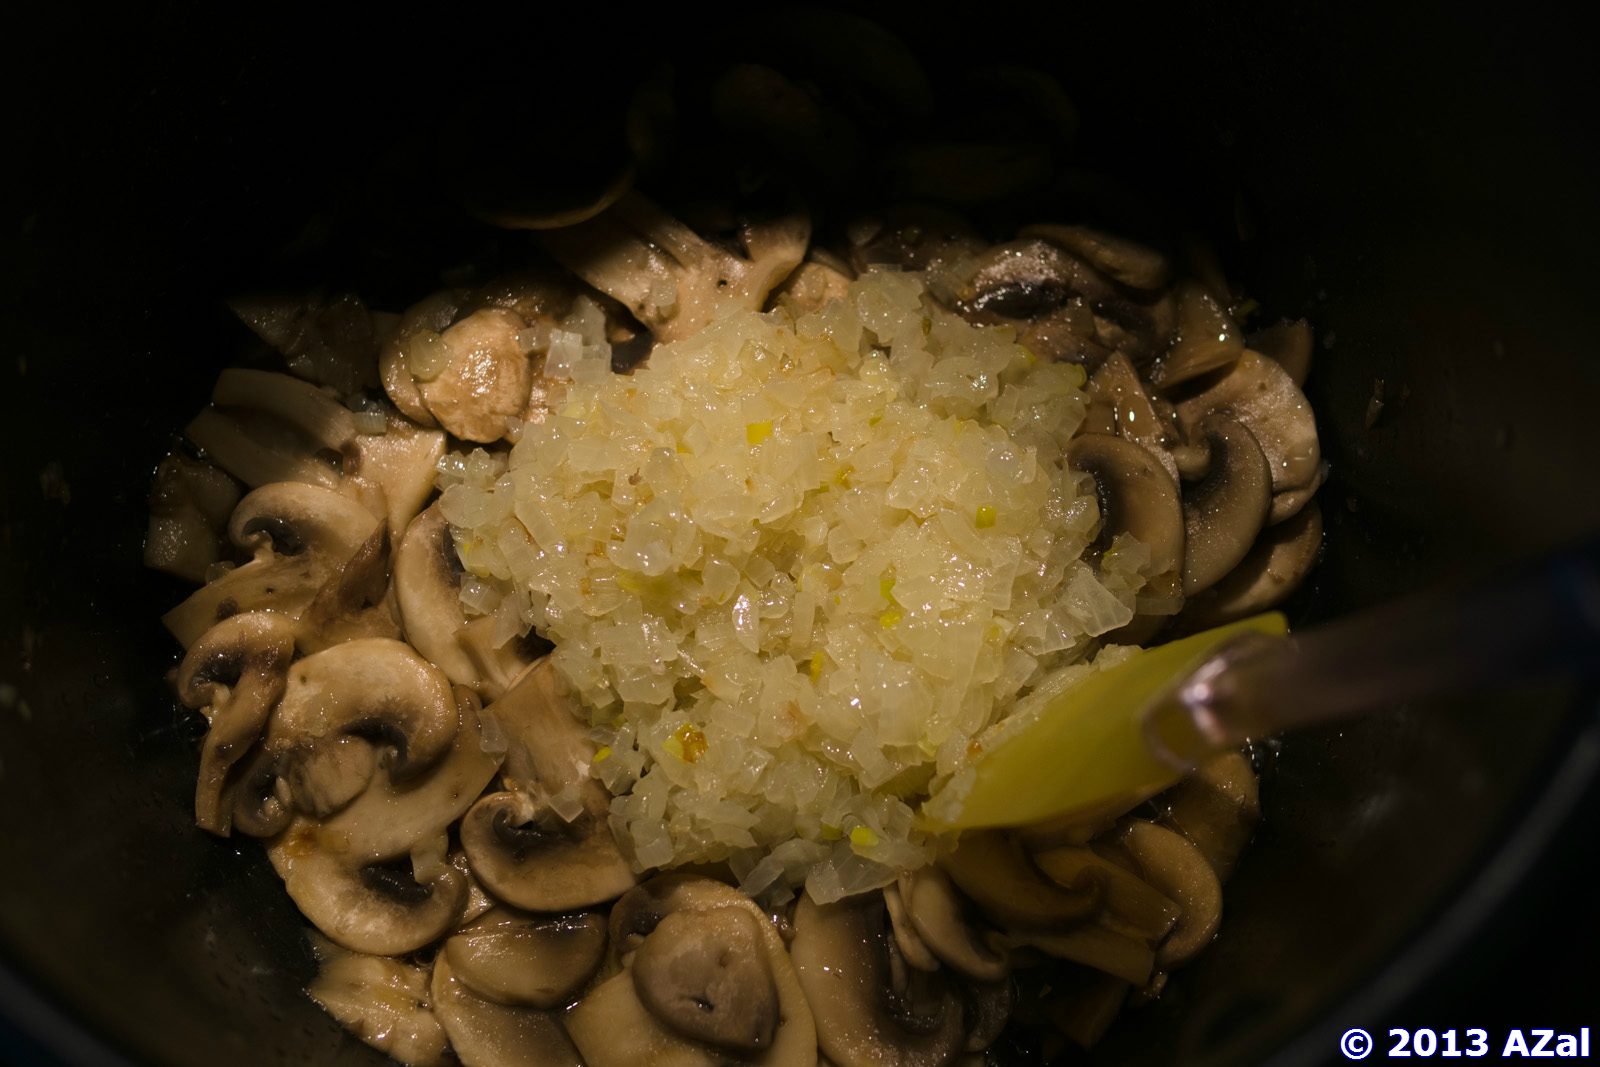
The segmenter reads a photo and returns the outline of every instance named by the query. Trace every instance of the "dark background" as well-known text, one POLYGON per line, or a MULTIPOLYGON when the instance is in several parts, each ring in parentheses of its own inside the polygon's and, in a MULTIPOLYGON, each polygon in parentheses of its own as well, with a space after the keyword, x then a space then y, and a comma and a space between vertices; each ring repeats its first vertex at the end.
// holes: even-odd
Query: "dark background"
MULTIPOLYGON (((338 283, 397 308, 434 284, 418 267, 502 255, 507 245, 459 211, 456 184, 510 159, 536 174, 552 128, 582 141, 656 62, 736 54, 725 27, 534 12, 355 25, 249 8, 220 17, 170 10, 113 19, 62 12, 12 35, 6 102, 11 184, 0 229, 5 250, 0 605, 0 680, 20 682, 36 719, 0 718, 0 821, 15 867, 0 891, 0 1000, 34 1021, 50 1010, 18 999, 31 974, 121 1006, 63 1009, 103 1032, 143 1017, 162 1034, 137 1039, 145 1051, 189 1046, 161 984, 187 973, 193 1012, 239 1015, 231 1038, 192 1038, 193 1048, 259 1048, 262 1062, 291 1062, 295 1038, 261 1036, 304 977, 304 948, 288 943, 294 920, 259 858, 200 837, 186 824, 194 726, 173 709, 158 677, 174 653, 152 618, 176 590, 136 568, 147 472, 243 340, 219 300, 261 282, 338 283), (195 965, 191 943, 211 929, 245 930, 283 964, 259 975, 227 950, 195 965), (176 945, 141 989, 123 955, 176 945), (71 499, 42 471, 58 463, 71 499)), ((1600 529, 1594 438, 1597 204, 1591 56, 1578 27, 1547 10, 1289 5, 1199 5, 1166 11, 988 5, 955 21, 919 9, 890 12, 936 77, 986 52, 1045 63, 1059 72, 1084 112, 1082 153, 1217 236, 1227 263, 1277 312, 1310 314, 1325 344, 1310 386, 1336 473, 1328 491, 1330 558, 1295 613, 1305 623, 1600 529), (1392 391, 1377 427, 1362 422, 1377 377, 1392 391)), ((1183 1044, 1181 982, 1140 1039, 1126 1020, 1105 1055, 1132 1062, 1260 1056, 1269 1045, 1293 1059, 1329 1059, 1343 1027, 1425 1026, 1504 1027, 1600 1025, 1599 927, 1590 879, 1600 810, 1593 786, 1594 692, 1548 684, 1291 742, 1264 784, 1270 821, 1240 877, 1239 899, 1279 900, 1273 922, 1251 927, 1243 903, 1198 977, 1248 984, 1252 958, 1279 944, 1297 976, 1278 999, 1235 998, 1200 1046, 1183 1044)), ((0 1023, 13 1062, 48 1062, 0 1023)))

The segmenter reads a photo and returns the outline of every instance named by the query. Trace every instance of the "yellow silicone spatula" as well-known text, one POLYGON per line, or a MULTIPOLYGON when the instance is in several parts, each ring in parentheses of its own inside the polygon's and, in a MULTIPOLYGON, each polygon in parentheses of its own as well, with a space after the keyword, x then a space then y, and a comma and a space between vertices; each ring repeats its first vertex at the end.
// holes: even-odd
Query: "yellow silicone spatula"
POLYGON ((1117 666, 1090 673, 1052 698, 1035 720, 978 758, 968 790, 959 781, 924 805, 922 822, 934 830, 1023 825, 1065 815, 1115 814, 1164 789, 1206 759, 1245 741, 1405 702, 1509 679, 1551 672, 1600 673, 1600 541, 1490 582, 1414 596, 1289 638, 1282 614, 1264 614, 1136 653, 1117 666))

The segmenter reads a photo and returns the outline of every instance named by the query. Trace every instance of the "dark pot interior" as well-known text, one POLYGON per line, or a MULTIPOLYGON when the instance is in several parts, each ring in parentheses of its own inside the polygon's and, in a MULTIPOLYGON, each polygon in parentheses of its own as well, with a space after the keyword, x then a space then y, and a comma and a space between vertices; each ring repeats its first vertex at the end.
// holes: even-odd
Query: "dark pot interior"
MULTIPOLYGON (((574 84, 557 26, 536 26, 484 55, 473 41, 423 29, 357 50, 300 27, 220 31, 206 38, 46 28, 32 38, 29 89, 12 100, 27 136, 10 168, 26 185, 5 226, 4 511, 0 535, 0 680, 17 686, 30 714, 0 708, 0 830, 15 868, 0 884, 0 992, 20 1034, 74 1063, 111 1055, 169 1064, 378 1063, 299 993, 312 968, 297 917, 257 846, 214 840, 191 825, 196 726, 161 681, 176 652, 156 618, 181 591, 138 566, 148 472, 246 338, 221 307, 224 296, 262 281, 323 281, 395 307, 423 293, 436 266, 483 247, 486 233, 459 214, 434 165, 442 152, 470 156, 487 131, 517 130, 529 98, 560 111, 574 93, 604 99, 666 51, 684 68, 738 46, 685 28, 581 45, 604 59, 574 84)), ((1326 560, 1292 610, 1301 625, 1383 599, 1443 574, 1533 552, 1600 529, 1591 407, 1597 395, 1596 166, 1575 36, 1543 27, 1307 10, 1272 17, 1198 9, 1176 21, 1056 10, 957 27, 913 15, 907 33, 935 72, 990 47, 1055 68, 1080 101, 1088 161, 1154 192, 1217 239, 1229 267, 1271 313, 1309 315, 1323 341, 1310 385, 1331 463, 1326 560)), ((1596 756, 1594 695, 1568 683, 1543 683, 1285 740, 1264 779, 1265 824, 1230 890, 1222 938, 1155 1006, 1123 1021, 1096 1055, 1103 1062, 1233 1063, 1328 1054, 1344 1021, 1374 1023, 1475 933, 1590 779, 1596 756)))

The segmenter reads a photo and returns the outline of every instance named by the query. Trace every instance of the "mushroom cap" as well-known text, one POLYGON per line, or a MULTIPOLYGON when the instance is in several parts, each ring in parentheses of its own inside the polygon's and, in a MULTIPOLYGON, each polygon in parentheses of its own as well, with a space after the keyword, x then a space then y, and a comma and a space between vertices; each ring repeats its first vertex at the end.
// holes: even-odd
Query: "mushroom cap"
POLYGON ((565 1007, 596 972, 605 955, 607 932, 606 918, 596 913, 546 918, 521 915, 504 908, 494 908, 447 939, 443 951, 455 976, 477 995, 500 1003, 546 1009, 565 1007))
POLYGON ((966 1036, 961 1001, 944 977, 895 967, 893 939, 887 934, 883 902, 878 894, 866 894, 822 905, 803 895, 796 909, 791 953, 799 980, 816 1020, 820 1052, 839 1067, 945 1065, 964 1047, 966 1036))
POLYGON ((440 425, 457 437, 482 444, 505 438, 513 422, 525 414, 534 376, 524 320, 513 311, 497 307, 478 309, 442 331, 441 337, 449 358, 439 375, 418 385, 418 392, 440 425))
POLYGON ((392 749, 386 768, 390 776, 399 780, 417 775, 441 760, 457 734, 459 715, 447 678, 403 642, 388 638, 365 638, 339 644, 301 659, 291 668, 287 688, 268 728, 268 743, 285 751, 296 741, 347 733, 367 737, 392 749))
POLYGON ((1212 450, 1211 469, 1205 480, 1186 492, 1182 508, 1186 533, 1182 583, 1184 596, 1192 596, 1216 584, 1245 558, 1265 522, 1271 504, 1271 483, 1267 460, 1251 431, 1243 423, 1223 415, 1212 415, 1200 426, 1212 450))
POLYGON ((372 535, 378 522, 362 505, 329 488, 292 482, 267 484, 245 496, 229 521, 229 535, 235 546, 254 551, 254 558, 204 586, 163 616, 163 622, 185 648, 219 620, 244 611, 265 607, 297 619, 320 590, 372 535))
POLYGON ((753 1055, 771 1047, 777 1031, 779 1011, 777 991, 761 935, 760 920, 740 907, 722 907, 707 909, 681 909, 664 916, 635 952, 631 969, 638 998, 662 1022, 688 1039, 743 1055, 753 1055))
POLYGON ((1269 461, 1273 493, 1299 488, 1315 479, 1320 463, 1320 448, 1314 416, 1307 399, 1282 367, 1256 352, 1245 350, 1230 367, 1195 380, 1186 386, 1176 404, 1178 419, 1189 433, 1212 413, 1226 413, 1248 426, 1269 461))
POLYGON ((460 827, 461 842, 475 875, 490 893, 510 904, 530 911, 555 912, 586 908, 616 898, 633 886, 637 879, 614 838, 606 816, 607 800, 603 788, 591 780, 582 788, 583 811, 569 822, 520 793, 502 792, 482 797, 467 813, 460 827))
POLYGON ((406 872, 378 866, 351 865, 320 846, 310 824, 299 820, 268 846, 268 855, 292 899, 305 917, 331 940, 354 951, 383 955, 399 955, 413 951, 438 939, 454 926, 465 902, 466 886, 461 874, 446 864, 421 883, 406 872))
POLYGON ((319 965, 317 975, 306 988, 309 996, 362 1041, 410 1067, 430 1067, 443 1063, 447 1047, 446 1033, 427 1005, 429 997, 429 971, 388 957, 351 952, 312 935, 319 965))
POLYGON ((410 343, 423 332, 442 333, 455 321, 469 296, 465 290, 451 289, 432 293, 403 312, 393 333, 382 344, 379 354, 379 374, 386 393, 391 401, 405 416, 421 427, 432 428, 438 424, 420 392, 419 384, 412 375, 407 354, 410 343))
POLYGON ((294 626, 289 618, 270 611, 253 611, 231 617, 208 629, 191 647, 178 667, 179 698, 189 707, 207 709, 210 723, 202 749, 195 799, 196 824, 214 833, 226 834, 232 825, 232 804, 223 802, 228 772, 258 739, 286 686, 287 675, 294 651, 294 626))
POLYGON ((563 1029, 559 1014, 527 1007, 502 1004, 477 996, 455 973, 445 952, 435 958, 431 986, 433 1010, 449 1037, 453 1049, 465 1067, 585 1067, 585 1062, 563 1029))
POLYGON ((638 949, 670 914, 733 909, 745 911, 756 923, 778 999, 778 1027, 769 1048, 738 1061, 756 1067, 811 1067, 817 1060, 816 1025, 781 934, 755 902, 732 887, 701 876, 678 872, 655 876, 626 893, 611 910, 611 952, 617 973, 590 991, 567 1015, 568 1028, 590 1067, 633 1067, 639 1063, 720 1064, 728 1062, 728 1053, 691 1041, 661 1022, 641 1001, 632 972, 638 949))

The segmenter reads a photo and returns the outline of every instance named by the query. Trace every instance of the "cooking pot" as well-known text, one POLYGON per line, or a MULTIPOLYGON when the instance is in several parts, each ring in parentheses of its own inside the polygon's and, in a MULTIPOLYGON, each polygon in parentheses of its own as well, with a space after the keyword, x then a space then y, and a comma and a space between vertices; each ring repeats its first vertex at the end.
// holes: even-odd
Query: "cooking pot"
MULTIPOLYGON (((319 24, 45 27, 14 37, 24 80, 10 98, 23 137, 8 169, 25 187, 7 215, 0 398, 7 436, 0 560, 0 836, 8 862, 0 884, 0 1010, 14 1057, 77 1063, 380 1063, 300 992, 313 969, 299 919, 255 842, 221 841, 193 828, 191 803, 200 728, 162 679, 177 653, 156 618, 182 591, 139 565, 148 474, 246 337, 222 307, 225 296, 263 284, 329 284, 397 308, 435 284, 438 268, 503 253, 509 244, 460 210, 458 176, 481 175, 488 156, 537 182, 613 149, 615 105, 645 72, 736 59, 748 45, 730 25, 650 25, 622 11, 341 33, 319 24)), ((1290 612, 1304 626, 1454 573, 1533 553, 1600 529, 1595 473, 1597 167, 1578 34, 1520 17, 1487 24, 1417 11, 1186 6, 1184 12, 988 6, 957 23, 916 9, 884 9, 934 76, 995 55, 1051 68, 1074 93, 1083 117, 1079 159, 1207 233, 1231 271, 1270 313, 1309 316, 1321 342, 1309 386, 1329 460, 1326 558, 1290 612)), ((1151 1007, 1127 1014, 1093 1056, 1098 1062, 1215 1064, 1332 1058, 1343 1027, 1493 1025, 1467 1011, 1543 1011, 1505 1024, 1537 1026, 1596 998, 1575 964, 1598 944, 1593 909, 1573 891, 1579 842, 1591 840, 1600 735, 1594 690, 1547 680, 1293 737, 1271 747, 1262 785, 1265 822, 1231 885, 1221 939, 1151 1007)))

